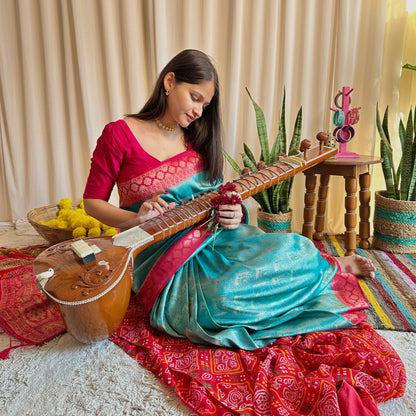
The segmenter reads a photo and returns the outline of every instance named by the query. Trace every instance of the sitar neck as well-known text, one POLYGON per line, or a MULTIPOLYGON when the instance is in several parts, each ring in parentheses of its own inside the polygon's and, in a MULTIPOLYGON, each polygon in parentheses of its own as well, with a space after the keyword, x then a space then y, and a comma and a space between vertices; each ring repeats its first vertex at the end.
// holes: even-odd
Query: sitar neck
MULTIPOLYGON (((211 200, 219 194, 215 191, 201 193, 196 197, 180 204, 173 209, 138 226, 114 236, 114 245, 126 245, 135 250, 146 244, 164 239, 197 223, 208 218, 211 213, 212 207, 211 200)), ((274 185, 335 155, 338 151, 334 148, 317 146, 291 157, 281 158, 276 162, 256 171, 241 176, 232 181, 240 198, 245 199, 274 185)))

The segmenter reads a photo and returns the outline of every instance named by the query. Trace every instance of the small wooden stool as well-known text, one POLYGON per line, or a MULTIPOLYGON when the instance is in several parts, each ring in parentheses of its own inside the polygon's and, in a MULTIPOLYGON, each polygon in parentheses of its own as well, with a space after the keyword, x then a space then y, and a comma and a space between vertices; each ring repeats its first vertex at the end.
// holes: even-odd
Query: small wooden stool
POLYGON ((360 201, 360 220, 359 224, 360 248, 367 249, 370 247, 369 239, 370 235, 370 225, 369 221, 370 213, 370 201, 371 197, 370 188, 371 179, 370 170, 370 165, 383 162, 381 158, 361 155, 360 158, 334 158, 328 159, 304 171, 306 178, 306 185, 304 213, 304 221, 302 230, 302 234, 310 239, 323 240, 323 234, 329 179, 330 175, 343 176, 345 179, 345 211, 344 221, 346 229, 344 236, 344 242, 346 250, 345 256, 352 255, 356 248, 356 235, 357 179, 359 179, 360 189, 359 197, 360 201), (315 227, 314 233, 313 224, 315 197, 316 175, 320 173, 320 183, 316 210, 315 227))

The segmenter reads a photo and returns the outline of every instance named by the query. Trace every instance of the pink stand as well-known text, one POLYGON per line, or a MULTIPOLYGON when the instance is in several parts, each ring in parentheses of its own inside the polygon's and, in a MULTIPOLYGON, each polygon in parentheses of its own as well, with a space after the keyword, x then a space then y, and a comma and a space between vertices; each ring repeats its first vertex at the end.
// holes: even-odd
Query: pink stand
MULTIPOLYGON (((342 104, 342 111, 344 112, 345 116, 344 126, 347 125, 347 116, 349 112, 350 99, 349 95, 353 90, 353 88, 347 87, 343 87, 342 92, 343 101, 342 104)), ((335 158, 360 158, 360 155, 356 153, 351 152, 347 152, 346 147, 347 149, 347 143, 340 143, 339 146, 339 151, 335 156, 335 158)))
POLYGON ((348 152, 346 151, 346 147, 347 143, 340 143, 339 148, 340 149, 338 153, 335 156, 335 158, 360 158, 360 155, 356 153, 352 152, 348 152))

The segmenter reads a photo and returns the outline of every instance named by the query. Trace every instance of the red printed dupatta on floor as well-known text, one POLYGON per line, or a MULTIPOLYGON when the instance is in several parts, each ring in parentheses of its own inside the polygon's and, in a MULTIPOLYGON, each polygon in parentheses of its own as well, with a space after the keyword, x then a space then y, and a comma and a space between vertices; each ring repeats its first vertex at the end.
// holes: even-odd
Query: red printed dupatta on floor
POLYGON ((341 330, 317 332, 293 337, 282 337, 268 346, 251 351, 193 344, 188 340, 169 336, 150 327, 148 315, 136 299, 132 298, 128 311, 121 325, 110 339, 159 378, 191 409, 201 416, 226 415, 230 416, 279 415, 293 416, 304 415, 316 416, 323 415, 362 416, 379 415, 376 403, 403 396, 405 390, 406 378, 403 363, 392 347, 365 322, 353 327, 341 330), (362 413, 344 413, 348 408, 362 413))

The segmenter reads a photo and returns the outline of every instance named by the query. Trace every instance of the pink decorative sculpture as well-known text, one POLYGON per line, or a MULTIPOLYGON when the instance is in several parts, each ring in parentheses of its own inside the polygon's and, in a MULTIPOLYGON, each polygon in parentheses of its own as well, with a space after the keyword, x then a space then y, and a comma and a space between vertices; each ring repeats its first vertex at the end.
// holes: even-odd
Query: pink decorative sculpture
POLYGON ((330 108, 334 113, 333 122, 336 127, 333 132, 333 135, 340 144, 339 151, 335 157, 336 158, 360 158, 359 154, 351 152, 347 152, 346 148, 347 144, 355 136, 355 131, 352 126, 359 121, 359 111, 361 107, 350 109, 352 88, 345 86, 337 94, 334 99, 335 108, 330 108), (340 98, 342 98, 342 103, 339 103, 340 98))

